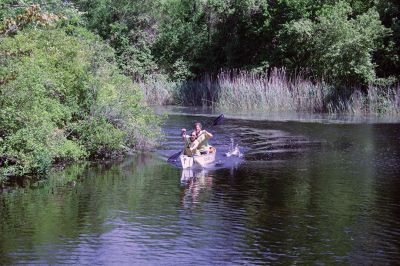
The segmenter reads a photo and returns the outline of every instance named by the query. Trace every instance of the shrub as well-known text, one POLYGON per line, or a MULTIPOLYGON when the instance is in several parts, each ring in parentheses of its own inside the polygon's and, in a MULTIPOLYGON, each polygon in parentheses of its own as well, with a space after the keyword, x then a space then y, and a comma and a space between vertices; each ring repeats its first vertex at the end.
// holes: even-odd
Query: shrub
POLYGON ((144 103, 142 93, 139 87, 134 85, 131 80, 120 73, 114 59, 114 51, 93 34, 82 28, 66 23, 60 23, 64 25, 56 25, 40 27, 26 27, 17 31, 14 35, 5 36, 0 45, 0 156, 0 176, 21 175, 29 173, 45 173, 53 163, 78 160, 90 156, 122 152, 127 149, 148 148, 155 144, 160 134, 159 120, 144 103))
POLYGON ((352 7, 344 1, 340 1, 333 5, 326 5, 319 11, 319 15, 315 21, 308 18, 302 18, 298 20, 294 20, 284 25, 283 30, 279 33, 278 38, 281 43, 279 48, 282 53, 288 55, 292 54, 292 57, 287 58, 288 65, 293 69, 303 66, 308 66, 315 76, 324 79, 332 84, 336 83, 345 84, 358 84, 367 85, 376 82, 375 70, 375 66, 372 59, 373 52, 377 50, 379 46, 379 42, 388 32, 379 19, 379 15, 377 11, 372 9, 354 18, 352 7))

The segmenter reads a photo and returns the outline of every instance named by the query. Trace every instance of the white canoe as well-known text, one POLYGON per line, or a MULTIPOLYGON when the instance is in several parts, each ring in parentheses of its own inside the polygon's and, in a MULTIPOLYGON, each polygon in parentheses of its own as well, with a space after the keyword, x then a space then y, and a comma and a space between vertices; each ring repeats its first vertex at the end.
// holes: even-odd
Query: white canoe
POLYGON ((214 148, 212 153, 207 154, 203 155, 196 155, 192 156, 180 155, 181 164, 183 169, 194 168, 203 168, 210 164, 214 163, 215 161, 216 153, 216 149, 214 148))

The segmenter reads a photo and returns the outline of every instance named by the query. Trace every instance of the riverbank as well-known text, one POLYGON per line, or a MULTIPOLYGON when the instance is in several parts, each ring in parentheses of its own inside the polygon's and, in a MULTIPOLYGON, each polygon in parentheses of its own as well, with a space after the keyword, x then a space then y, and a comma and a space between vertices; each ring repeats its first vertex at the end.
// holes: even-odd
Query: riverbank
POLYGON ((399 39, 400 33, 398 25, 399 3, 392 1, 334 1, 329 3, 310 1, 232 1, 208 1, 190 4, 178 1, 148 1, 126 5, 117 1, 111 5, 107 2, 73 1, 84 14, 89 29, 100 34, 116 51, 120 69, 128 76, 135 80, 145 93, 147 102, 152 105, 171 104, 186 106, 211 106, 222 110, 273 111, 301 111, 334 113, 399 114, 399 39))
POLYGON ((400 108, 399 87, 367 87, 366 84, 397 84, 396 55, 398 51, 392 47, 386 47, 386 53, 380 52, 382 38, 388 37, 392 25, 382 18, 396 16, 384 12, 386 5, 382 3, 369 4, 360 9, 357 5, 343 3, 309 6, 305 10, 314 10, 313 15, 296 16, 282 20, 279 12, 293 10, 290 2, 278 7, 273 4, 248 3, 243 6, 228 2, 222 10, 218 3, 202 3, 191 8, 180 2, 158 4, 153 1, 129 5, 118 2, 56 1, 43 1, 41 6, 28 1, 6 1, 1 4, 0 27, 0 179, 10 176, 45 174, 51 166, 132 151, 141 151, 155 146, 161 135, 160 127, 161 119, 152 112, 150 105, 174 104, 181 106, 205 106, 225 112, 305 112, 318 113, 385 114, 398 115, 400 108), (237 17, 244 19, 231 27, 225 28, 237 17), (307 69, 307 75, 296 75, 298 69, 307 69), (363 84, 361 89, 339 84, 363 84), (243 69, 237 70, 217 73, 221 69, 243 69), (211 16, 219 22, 215 24, 211 23, 211 16), (234 28, 244 22, 242 30, 234 28), (272 12, 265 16, 264 9, 272 12), (209 77, 203 73, 215 73, 209 77), (307 36, 315 36, 310 41, 307 36), (377 53, 385 58, 376 57, 377 53))

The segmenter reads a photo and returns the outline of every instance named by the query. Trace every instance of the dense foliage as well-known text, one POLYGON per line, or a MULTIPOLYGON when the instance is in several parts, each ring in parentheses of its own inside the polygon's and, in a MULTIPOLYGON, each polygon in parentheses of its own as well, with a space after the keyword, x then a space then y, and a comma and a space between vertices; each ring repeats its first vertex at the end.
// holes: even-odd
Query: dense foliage
POLYGON ((143 102, 143 94, 139 87, 121 73, 115 61, 113 49, 108 46, 98 37, 79 26, 79 14, 71 10, 75 17, 47 12, 34 5, 14 11, 18 15, 4 18, 1 30, 0 59, 0 176, 21 175, 31 173, 45 173, 53 163, 77 160, 91 156, 107 156, 128 150, 150 147, 159 136, 158 119, 143 102))
POLYGON ((325 81, 336 84, 357 85, 378 84, 393 84, 398 81, 400 36, 400 4, 396 1, 366 0, 279 0, 275 1, 259 0, 207 0, 201 1, 187 0, 130 1, 126 0, 75 0, 78 6, 87 12, 87 19, 89 27, 99 33, 118 50, 120 64, 125 72, 136 77, 152 73, 166 73, 172 81, 196 77, 205 73, 217 73, 222 69, 243 69, 259 73, 275 68, 286 68, 290 74, 301 71, 311 78, 325 81))
POLYGON ((0 0, 0 168, 3 175, 10 175, 43 172, 55 162, 113 153, 134 148, 151 146, 159 134, 157 120, 143 102, 143 96, 151 103, 203 104, 235 108, 241 104, 248 108, 259 106, 269 108, 317 111, 338 110, 355 110, 350 105, 356 103, 363 107, 356 109, 377 112, 386 112, 400 105, 400 89, 396 87, 399 81, 400 65, 400 3, 394 0, 200 0, 69 0, 0 0), (273 78, 277 69, 286 75, 273 78), (312 99, 306 102, 297 97, 312 99), (253 99, 260 100, 255 105, 253 99))

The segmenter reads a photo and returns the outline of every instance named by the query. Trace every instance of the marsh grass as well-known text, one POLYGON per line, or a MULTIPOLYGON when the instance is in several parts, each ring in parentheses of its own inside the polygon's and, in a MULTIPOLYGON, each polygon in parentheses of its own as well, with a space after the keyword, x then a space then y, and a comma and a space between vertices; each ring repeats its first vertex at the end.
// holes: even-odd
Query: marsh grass
POLYGON ((275 69, 268 75, 258 75, 246 72, 241 72, 233 76, 228 73, 222 73, 218 76, 218 80, 220 88, 218 95, 218 100, 215 107, 228 110, 240 110, 249 111, 253 110, 272 111, 308 111, 319 112, 323 110, 323 103, 324 89, 321 85, 302 79, 301 76, 297 76, 292 79, 288 78, 283 69, 275 69))
POLYGON ((366 91, 359 88, 337 87, 321 82, 314 82, 304 78, 301 73, 293 76, 288 75, 284 69, 274 69, 267 74, 256 74, 245 71, 222 71, 215 77, 206 74, 196 81, 186 81, 172 86, 168 83, 154 82, 155 85, 142 85, 149 103, 154 105, 171 104, 177 104, 187 106, 210 106, 221 110, 235 112, 258 111, 291 111, 314 112, 343 113, 365 114, 369 113, 380 114, 400 114, 400 86, 394 87, 378 87, 370 86, 366 91))
POLYGON ((367 98, 367 111, 373 113, 381 113, 400 114, 400 86, 393 88, 382 88, 382 89, 375 87, 369 88, 367 98))
POLYGON ((174 94, 178 92, 177 88, 178 84, 174 82, 169 81, 163 76, 153 76, 143 80, 138 80, 133 83, 140 87, 143 92, 145 101, 150 105, 161 105, 176 104, 178 96, 174 94))
POLYGON ((335 90, 329 98, 325 100, 327 112, 332 113, 341 113, 364 114, 381 114, 400 115, 400 86, 392 87, 378 87, 370 86, 365 93, 360 89, 354 89, 352 90, 344 89, 340 91, 335 90))
POLYGON ((210 75, 205 75, 197 81, 186 81, 181 84, 179 88, 179 102, 186 106, 215 106, 218 101, 218 95, 220 94, 221 90, 218 80, 213 80, 210 75))

